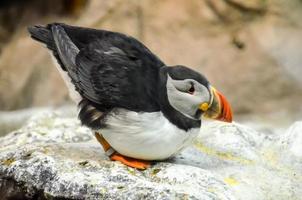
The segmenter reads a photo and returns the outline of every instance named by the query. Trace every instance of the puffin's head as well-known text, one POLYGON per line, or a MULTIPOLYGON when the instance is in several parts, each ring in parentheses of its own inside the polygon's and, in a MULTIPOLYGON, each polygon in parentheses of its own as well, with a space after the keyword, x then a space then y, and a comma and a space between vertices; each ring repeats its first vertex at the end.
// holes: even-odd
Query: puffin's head
POLYGON ((176 110, 186 116, 193 119, 199 119, 202 115, 208 118, 210 118, 228 122, 232 122, 232 114, 230 106, 226 99, 220 92, 210 85, 207 79, 202 75, 186 67, 182 66, 176 66, 172 67, 165 67, 164 71, 165 71, 164 75, 166 76, 166 91, 169 104, 176 110))

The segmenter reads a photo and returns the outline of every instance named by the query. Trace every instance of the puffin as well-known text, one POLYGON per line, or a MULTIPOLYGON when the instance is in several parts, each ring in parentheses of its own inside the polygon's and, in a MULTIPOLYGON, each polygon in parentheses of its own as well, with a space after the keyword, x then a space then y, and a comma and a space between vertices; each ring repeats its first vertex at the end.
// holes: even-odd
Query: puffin
POLYGON ((111 160, 120 162, 128 166, 142 170, 148 168, 153 162, 168 159, 190 145, 200 131, 202 117, 228 122, 232 122, 232 112, 231 107, 223 94, 213 87, 204 75, 182 65, 168 66, 158 57, 154 54, 143 44, 135 38, 122 33, 75 26, 59 23, 52 23, 44 26, 40 25, 28 27, 31 38, 45 45, 49 50, 62 77, 67 85, 71 99, 78 105, 78 117, 82 124, 92 130, 97 140, 102 146, 106 154, 111 160))

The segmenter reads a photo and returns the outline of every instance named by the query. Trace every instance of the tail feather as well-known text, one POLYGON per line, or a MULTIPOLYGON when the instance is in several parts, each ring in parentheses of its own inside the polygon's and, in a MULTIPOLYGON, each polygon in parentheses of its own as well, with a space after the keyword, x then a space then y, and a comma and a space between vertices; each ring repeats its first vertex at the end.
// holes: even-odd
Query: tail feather
POLYGON ((28 30, 32 38, 42 43, 46 44, 47 47, 52 50, 56 50, 54 43, 54 40, 51 31, 49 27, 39 26, 41 25, 38 25, 34 26, 28 27, 28 30))
POLYGON ((46 45, 47 48, 51 50, 58 63, 65 72, 66 70, 66 69, 61 60, 58 53, 53 36, 51 29, 51 25, 53 24, 50 24, 46 26, 37 25, 28 27, 28 31, 30 34, 31 38, 46 45))

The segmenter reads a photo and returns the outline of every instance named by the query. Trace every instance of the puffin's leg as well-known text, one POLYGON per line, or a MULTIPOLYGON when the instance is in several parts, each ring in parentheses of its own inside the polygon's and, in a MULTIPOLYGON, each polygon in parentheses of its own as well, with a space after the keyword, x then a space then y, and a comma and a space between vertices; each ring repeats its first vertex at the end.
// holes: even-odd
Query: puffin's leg
POLYGON ((145 169, 149 167, 150 166, 150 162, 148 161, 132 158, 122 155, 114 150, 110 145, 104 138, 102 135, 97 132, 95 132, 95 136, 98 141, 102 146, 107 156, 108 155, 112 161, 119 161, 124 164, 131 167, 139 169, 145 169))

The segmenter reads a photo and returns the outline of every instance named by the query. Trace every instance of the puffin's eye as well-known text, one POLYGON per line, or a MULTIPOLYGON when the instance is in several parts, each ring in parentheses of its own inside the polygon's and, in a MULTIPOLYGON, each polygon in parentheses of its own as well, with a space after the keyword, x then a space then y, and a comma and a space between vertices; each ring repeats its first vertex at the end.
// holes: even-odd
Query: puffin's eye
POLYGON ((193 94, 195 91, 194 85, 192 83, 191 86, 189 90, 188 91, 189 94, 193 94))

